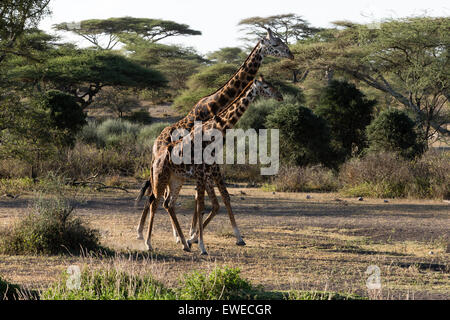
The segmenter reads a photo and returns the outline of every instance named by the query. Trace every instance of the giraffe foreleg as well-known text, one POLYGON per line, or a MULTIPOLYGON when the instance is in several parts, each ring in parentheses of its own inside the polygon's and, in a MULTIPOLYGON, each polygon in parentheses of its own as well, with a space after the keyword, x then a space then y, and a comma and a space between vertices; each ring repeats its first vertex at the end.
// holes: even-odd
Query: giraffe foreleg
POLYGON ((173 227, 178 235, 183 246, 183 251, 190 251, 190 247, 186 241, 176 216, 175 209, 175 204, 183 184, 183 180, 178 178, 172 177, 169 183, 169 188, 168 197, 164 203, 164 208, 168 211, 171 221, 173 227))
POLYGON ((198 244, 202 255, 206 255, 208 254, 205 248, 203 238, 203 221, 204 205, 204 201, 205 187, 204 182, 197 182, 198 199, 197 200, 197 216, 198 238, 198 244))

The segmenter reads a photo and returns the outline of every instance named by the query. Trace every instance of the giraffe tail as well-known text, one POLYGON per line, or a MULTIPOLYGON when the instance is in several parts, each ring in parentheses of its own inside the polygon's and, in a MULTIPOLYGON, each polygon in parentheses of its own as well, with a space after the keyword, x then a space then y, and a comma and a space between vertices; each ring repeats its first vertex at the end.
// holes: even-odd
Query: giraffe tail
POLYGON ((140 190, 140 192, 138 196, 135 200, 135 202, 136 204, 140 202, 142 199, 146 191, 150 186, 151 188, 151 184, 150 180, 147 180, 142 186, 140 190))

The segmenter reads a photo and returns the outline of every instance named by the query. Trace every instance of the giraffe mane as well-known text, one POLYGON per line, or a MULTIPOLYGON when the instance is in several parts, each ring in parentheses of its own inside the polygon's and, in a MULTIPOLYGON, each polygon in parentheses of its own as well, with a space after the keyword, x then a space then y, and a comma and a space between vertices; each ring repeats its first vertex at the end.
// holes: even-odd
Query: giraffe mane
POLYGON ((249 87, 253 85, 254 81, 254 79, 250 81, 237 97, 219 112, 216 116, 221 116, 229 110, 233 104, 239 100, 246 92, 249 87))
MULTIPOLYGON (((259 45, 261 41, 258 41, 258 42, 247 57, 246 59, 240 66, 236 71, 229 79, 229 80, 236 76, 241 68, 248 62, 250 58, 256 50, 259 45)), ((222 86, 212 93, 201 98, 199 101, 205 98, 215 94, 221 90, 227 85, 228 81, 227 82, 222 85, 222 86)))

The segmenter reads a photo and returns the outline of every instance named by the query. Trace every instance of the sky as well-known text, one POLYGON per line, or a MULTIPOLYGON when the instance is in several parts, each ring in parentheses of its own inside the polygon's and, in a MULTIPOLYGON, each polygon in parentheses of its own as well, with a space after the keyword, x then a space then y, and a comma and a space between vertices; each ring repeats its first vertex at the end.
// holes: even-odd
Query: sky
POLYGON ((378 22, 388 18, 400 18, 414 16, 450 16, 450 2, 446 0, 375 0, 257 0, 228 0, 224 1, 208 0, 51 0, 52 16, 46 18, 41 22, 40 28, 48 32, 61 35, 66 40, 74 42, 83 47, 88 44, 76 36, 70 36, 66 33, 57 33, 52 30, 52 24, 64 22, 75 22, 87 19, 104 19, 112 17, 122 17, 126 16, 170 20, 188 25, 193 29, 201 31, 202 36, 173 37, 160 43, 177 44, 193 47, 200 53, 205 54, 226 47, 244 46, 239 38, 244 35, 237 23, 242 19, 257 16, 264 17, 280 14, 293 13, 301 16, 309 22, 313 27, 330 27, 332 21, 343 20, 348 20, 359 23, 369 23, 378 22))

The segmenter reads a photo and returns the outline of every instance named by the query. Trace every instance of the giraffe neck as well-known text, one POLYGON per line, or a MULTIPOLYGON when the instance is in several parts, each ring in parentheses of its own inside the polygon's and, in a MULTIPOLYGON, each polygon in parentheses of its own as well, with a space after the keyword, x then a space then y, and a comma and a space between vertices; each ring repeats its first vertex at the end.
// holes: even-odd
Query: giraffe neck
POLYGON ((250 104, 254 101, 258 94, 257 89, 254 84, 251 84, 231 105, 217 115, 214 119, 215 123, 214 127, 219 130, 225 135, 227 129, 233 128, 248 108, 250 104))
POLYGON ((225 108, 239 96, 249 83, 253 81, 260 67, 264 57, 263 48, 259 41, 246 60, 233 76, 219 89, 214 93, 202 99, 190 112, 183 120, 184 122, 183 126, 189 130, 193 127, 195 121, 204 121, 208 120, 225 108))

